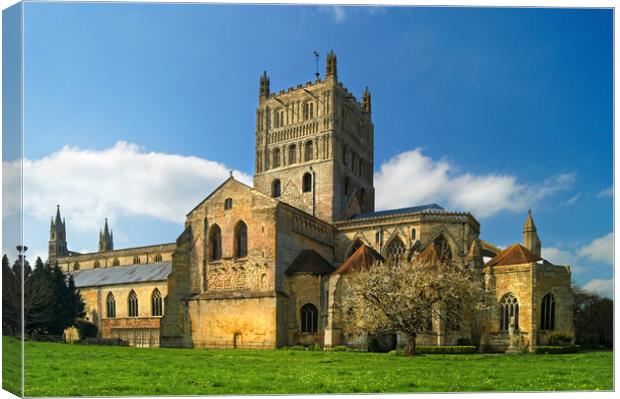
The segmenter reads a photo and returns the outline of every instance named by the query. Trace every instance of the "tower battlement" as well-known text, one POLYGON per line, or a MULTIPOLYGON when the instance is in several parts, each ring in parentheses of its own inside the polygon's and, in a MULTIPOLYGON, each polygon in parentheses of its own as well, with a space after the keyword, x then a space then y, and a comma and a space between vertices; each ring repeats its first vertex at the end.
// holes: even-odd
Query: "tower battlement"
POLYGON ((260 78, 259 101, 256 111, 256 138, 254 187, 259 190, 329 222, 349 217, 355 214, 374 210, 373 170, 374 166, 374 130, 370 109, 370 91, 365 87, 361 103, 337 78, 337 66, 336 57, 333 51, 327 55, 325 77, 272 93, 269 78, 264 71, 260 78))

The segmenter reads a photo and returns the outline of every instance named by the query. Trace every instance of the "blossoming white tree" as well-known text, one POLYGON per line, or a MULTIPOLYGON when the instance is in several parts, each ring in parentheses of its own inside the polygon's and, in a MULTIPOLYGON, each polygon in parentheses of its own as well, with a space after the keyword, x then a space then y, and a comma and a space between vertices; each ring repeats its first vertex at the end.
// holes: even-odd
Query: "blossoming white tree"
POLYGON ((373 336, 402 332, 409 336, 405 352, 409 357, 416 354, 416 338, 422 332, 427 330, 433 319, 442 319, 450 323, 465 321, 473 322, 476 308, 484 307, 487 297, 478 272, 469 268, 460 267, 448 262, 438 261, 436 257, 431 259, 402 262, 388 260, 367 269, 352 272, 346 303, 349 318, 357 327, 373 336))

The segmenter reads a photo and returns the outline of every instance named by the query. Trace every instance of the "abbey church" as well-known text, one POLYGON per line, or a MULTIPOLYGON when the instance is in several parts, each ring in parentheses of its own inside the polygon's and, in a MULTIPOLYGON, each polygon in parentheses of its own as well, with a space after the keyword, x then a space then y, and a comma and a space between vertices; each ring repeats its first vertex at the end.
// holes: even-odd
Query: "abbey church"
MULTIPOLYGON (((374 262, 408 260, 430 250, 443 254, 457 266, 474 268, 486 289, 492 293, 496 304, 486 313, 477 329, 469 325, 448 325, 439 316, 417 340, 420 345, 453 345, 469 341, 484 350, 500 352, 516 348, 529 349, 546 343, 550 332, 572 333, 570 266, 555 265, 541 257, 541 243, 531 212, 525 217, 523 241, 502 249, 480 238, 480 225, 472 213, 447 210, 435 203, 400 209, 375 211, 374 170, 374 132, 370 91, 366 87, 359 102, 339 79, 336 54, 328 53, 324 78, 272 93, 266 72, 260 77, 255 136, 255 170, 252 188, 231 176, 187 213, 184 227, 175 242, 115 250, 112 231, 106 220, 100 233, 98 252, 81 254, 68 250, 65 222, 58 208, 50 226, 49 259, 72 275, 85 300, 88 319, 98 325, 101 337, 125 339, 130 345, 241 348, 272 348, 297 345, 318 345, 327 349, 339 345, 364 347, 367 337, 347 322, 342 310, 349 273, 374 262)), ((396 333, 387 345, 404 346, 406 339, 396 333)))

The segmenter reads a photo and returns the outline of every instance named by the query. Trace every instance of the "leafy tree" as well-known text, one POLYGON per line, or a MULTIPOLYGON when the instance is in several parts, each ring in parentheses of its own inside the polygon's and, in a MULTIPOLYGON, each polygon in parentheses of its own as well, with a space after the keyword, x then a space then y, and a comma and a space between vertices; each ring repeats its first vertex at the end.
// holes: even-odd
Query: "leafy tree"
POLYGON ((575 343, 585 347, 613 347, 613 300, 602 297, 596 293, 590 292, 577 287, 573 287, 573 313, 575 336, 575 343))
POLYGON ((4 254, 2 260, 2 317, 2 326, 4 335, 19 335, 21 332, 21 317, 22 309, 21 282, 20 280, 9 265, 8 255, 4 254))
POLYGON ((24 261, 24 296, 22 305, 21 284, 22 267, 21 256, 10 268, 8 258, 5 254, 3 258, 3 333, 9 335, 17 335, 21 333, 22 311, 23 311, 26 332, 61 335, 66 327, 73 325, 77 320, 85 315, 85 304, 71 276, 67 277, 58 266, 51 267, 48 262, 44 262, 38 257, 33 271, 28 263, 24 261))
POLYGON ((483 307, 486 303, 487 295, 482 287, 480 276, 469 269, 463 268, 444 262, 424 260, 420 261, 396 263, 388 261, 376 264, 367 270, 352 271, 347 297, 345 301, 350 321, 367 333, 376 336, 394 333, 400 331, 409 336, 405 354, 413 357, 416 352, 416 339, 419 334, 427 330, 433 318, 439 318, 449 322, 456 320, 467 320, 473 324, 475 320, 475 309, 483 307))
POLYGON ((49 329, 49 325, 56 317, 54 310, 57 302, 57 293, 51 280, 49 271, 44 265, 41 259, 37 258, 34 271, 29 274, 25 281, 24 288, 24 310, 25 328, 27 332, 39 332, 46 333, 49 329))

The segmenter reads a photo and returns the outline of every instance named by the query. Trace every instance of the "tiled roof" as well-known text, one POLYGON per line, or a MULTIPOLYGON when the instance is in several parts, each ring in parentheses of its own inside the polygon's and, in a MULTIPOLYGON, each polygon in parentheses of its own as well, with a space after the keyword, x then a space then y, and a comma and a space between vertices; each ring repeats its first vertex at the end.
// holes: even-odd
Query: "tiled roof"
POLYGON ((291 275, 299 273, 324 274, 330 274, 334 269, 332 265, 316 251, 310 249, 306 249, 301 251, 297 257, 293 261, 286 271, 286 275, 291 275))
POLYGON ((485 264, 485 266, 494 266, 513 265, 531 263, 537 262, 543 260, 543 259, 532 252, 521 244, 514 244, 503 250, 485 264))
POLYGON ((433 203, 433 204, 422 205, 418 206, 397 209, 372 212, 358 214, 352 217, 351 220, 370 218, 374 218, 386 216, 404 214, 424 212, 435 211, 444 211, 446 210, 437 204, 433 203))
POLYGON ((171 262, 158 262, 158 263, 139 265, 110 267, 75 271, 72 275, 77 288, 135 283, 157 281, 162 281, 166 280, 171 271, 171 262))
POLYGON ((378 252, 364 244, 363 244, 333 272, 336 273, 344 273, 354 270, 352 271, 366 270, 372 266, 377 262, 383 262, 383 257, 378 252))

